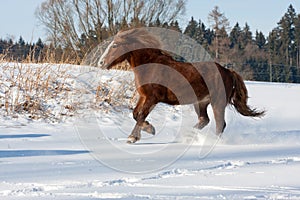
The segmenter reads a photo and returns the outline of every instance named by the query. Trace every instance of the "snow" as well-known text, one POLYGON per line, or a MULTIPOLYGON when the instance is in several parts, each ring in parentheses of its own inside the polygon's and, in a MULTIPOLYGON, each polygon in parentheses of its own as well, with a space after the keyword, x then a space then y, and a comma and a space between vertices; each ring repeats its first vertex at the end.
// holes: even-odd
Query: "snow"
MULTIPOLYGON (((0 110, 0 199, 62 199, 189 199, 300 199, 300 111, 299 107, 300 97, 300 85, 283 83, 246 82, 250 98, 249 105, 267 110, 266 116, 261 119, 252 119, 239 115, 230 105, 226 111, 227 128, 219 141, 213 136, 214 124, 211 107, 208 111, 212 122, 201 132, 192 129, 197 119, 192 106, 170 106, 162 104, 158 105, 149 116, 149 121, 156 127, 157 135, 153 136, 143 133, 141 141, 133 145, 126 144, 126 138, 134 126, 131 111, 126 105, 134 106, 134 101, 129 98, 135 94, 130 87, 133 77, 131 72, 103 71, 89 67, 64 65, 60 66, 48 64, 53 71, 61 68, 66 69, 68 76, 55 84, 65 83, 62 88, 68 87, 68 90, 63 90, 54 98, 44 99, 43 104, 44 108, 55 117, 51 120, 40 118, 34 121, 25 113, 12 113, 13 116, 6 116, 3 105, 0 110), (98 84, 104 86, 99 99, 95 98, 96 90, 98 84), (73 105, 77 109, 69 115, 65 108, 66 105, 73 105)), ((2 70, 0 86, 0 101, 4 101, 5 89, 9 84, 8 74, 2 70)), ((46 65, 27 64, 28 66, 37 69, 46 65)), ((7 63, 0 66, 13 67, 14 63, 7 63)))

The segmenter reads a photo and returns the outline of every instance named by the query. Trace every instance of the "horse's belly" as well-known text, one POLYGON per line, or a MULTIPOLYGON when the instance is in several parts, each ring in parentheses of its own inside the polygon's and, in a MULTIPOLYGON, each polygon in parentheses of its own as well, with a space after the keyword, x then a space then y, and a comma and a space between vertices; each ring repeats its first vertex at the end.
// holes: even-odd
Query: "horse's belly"
POLYGON ((192 104, 202 102, 208 102, 210 101, 210 97, 206 90, 200 91, 194 90, 192 91, 183 89, 182 91, 175 94, 169 90, 168 91, 167 98, 162 101, 164 103, 166 103, 172 105, 179 105, 192 104))

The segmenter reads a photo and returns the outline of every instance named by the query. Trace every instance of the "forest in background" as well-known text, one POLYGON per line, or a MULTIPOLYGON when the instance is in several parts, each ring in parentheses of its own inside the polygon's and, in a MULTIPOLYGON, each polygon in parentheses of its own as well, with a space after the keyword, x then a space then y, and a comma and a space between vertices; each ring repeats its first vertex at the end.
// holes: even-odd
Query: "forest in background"
MULTIPOLYGON (((106 22, 99 20, 105 18, 98 15, 100 11, 92 11, 93 5, 87 5, 85 0, 73 0, 71 4, 64 4, 65 1, 49 0, 42 4, 37 11, 37 16, 49 31, 49 36, 47 42, 40 39, 35 43, 31 44, 23 40, 22 35, 17 42, 10 39, 0 39, 0 60, 23 62, 38 62, 67 63, 80 64, 85 55, 104 40, 123 29, 146 26, 167 28, 181 32, 196 40, 211 54, 214 59, 228 68, 232 68, 241 74, 246 80, 300 83, 300 13, 299 15, 291 4, 288 8, 286 12, 279 21, 276 27, 271 30, 267 36, 258 30, 252 32, 251 28, 247 23, 241 26, 238 22, 232 27, 229 26, 229 21, 217 6, 209 13, 209 25, 204 24, 200 19, 195 19, 192 17, 186 27, 181 27, 178 21, 178 17, 183 14, 185 1, 179 0, 167 0, 170 4, 166 7, 162 7, 160 12, 156 12, 158 5, 150 3, 158 1, 147 1, 149 5, 138 4, 139 0, 125 1, 133 4, 120 4, 118 8, 108 0, 105 9, 107 12, 105 16, 106 22), (70 16, 77 16, 83 21, 77 20, 79 29, 74 26, 74 19, 70 16), (144 9, 153 7, 153 11, 144 9), (163 14, 162 10, 169 10, 163 14), (55 16, 52 20, 49 16, 55 16), (123 8, 123 12, 119 10, 123 8)), ((100 0, 93 0, 92 2, 97 2, 100 0)))

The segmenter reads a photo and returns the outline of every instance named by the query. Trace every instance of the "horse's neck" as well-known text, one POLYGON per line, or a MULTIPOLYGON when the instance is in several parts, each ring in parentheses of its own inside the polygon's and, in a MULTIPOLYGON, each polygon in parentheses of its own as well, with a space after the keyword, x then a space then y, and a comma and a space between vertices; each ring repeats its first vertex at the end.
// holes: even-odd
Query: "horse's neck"
POLYGON ((132 52, 128 61, 129 61, 130 64, 133 68, 141 65, 146 64, 151 62, 151 55, 149 53, 145 52, 138 51, 136 52, 132 52))
POLYGON ((138 50, 134 52, 131 53, 129 60, 128 60, 130 64, 133 68, 142 65, 152 63, 157 63, 157 61, 156 61, 158 56, 161 55, 160 51, 158 50, 153 50, 150 49, 146 50, 138 50))

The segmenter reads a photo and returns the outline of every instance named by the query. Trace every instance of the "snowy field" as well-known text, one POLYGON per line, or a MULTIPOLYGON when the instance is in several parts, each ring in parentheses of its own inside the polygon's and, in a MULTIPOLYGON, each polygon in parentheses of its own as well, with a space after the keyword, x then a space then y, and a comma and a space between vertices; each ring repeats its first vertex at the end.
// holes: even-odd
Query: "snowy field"
MULTIPOLYGON (((13 199, 56 199, 60 200, 75 199, 229 199, 300 199, 300 85, 293 84, 246 82, 250 98, 249 105, 267 110, 266 116, 261 119, 252 119, 241 116, 229 106, 226 111, 227 127, 221 139, 215 144, 216 139, 213 135, 214 124, 212 113, 210 108, 211 124, 199 133, 191 127, 197 122, 196 115, 191 106, 178 106, 174 107, 161 104, 156 107, 149 117, 149 121, 156 127, 157 135, 151 136, 144 133, 141 141, 133 145, 126 144, 126 139, 134 125, 130 109, 120 106, 110 110, 108 101, 94 109, 90 109, 90 104, 101 104, 101 101, 94 100, 93 94, 97 93, 96 86, 99 82, 119 89, 124 83, 124 76, 129 83, 133 78, 129 72, 105 71, 92 71, 90 67, 66 66, 68 75, 62 88, 68 87, 68 95, 59 95, 44 102, 51 116, 61 115, 61 119, 50 122, 44 119, 32 120, 26 114, 17 114, 13 116, 5 116, 4 105, 1 106, 0 129, 0 200, 13 199), (76 110, 71 114, 64 111, 72 106, 65 105, 77 105, 76 110)), ((2 85, 8 84, 7 73, 2 71, 2 85)), ((2 86, 0 93, 3 105, 5 90, 2 86)), ((14 64, 1 64, 3 66, 10 67, 14 64)), ((132 96, 130 89, 125 96, 132 96)), ((33 68, 38 68, 43 66, 34 65, 33 68)), ((126 97, 122 97, 126 103, 126 97)))

